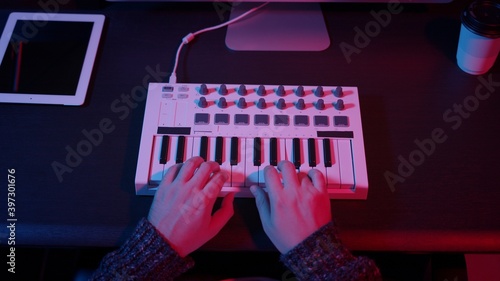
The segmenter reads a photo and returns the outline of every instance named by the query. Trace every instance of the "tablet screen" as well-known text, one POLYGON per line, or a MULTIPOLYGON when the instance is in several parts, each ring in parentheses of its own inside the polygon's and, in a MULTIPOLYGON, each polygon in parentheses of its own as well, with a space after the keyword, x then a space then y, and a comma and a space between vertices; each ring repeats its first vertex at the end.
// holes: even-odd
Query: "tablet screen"
POLYGON ((30 27, 36 26, 33 21, 19 20, 16 24, 0 68, 0 92, 9 93, 49 94, 62 95, 75 95, 93 25, 93 22, 62 22, 58 21, 46 22, 44 26, 30 32, 30 27))
POLYGON ((83 105, 87 92, 105 19, 103 15, 79 14, 71 14, 11 13, 0 39, 0 102, 77 105, 83 105))

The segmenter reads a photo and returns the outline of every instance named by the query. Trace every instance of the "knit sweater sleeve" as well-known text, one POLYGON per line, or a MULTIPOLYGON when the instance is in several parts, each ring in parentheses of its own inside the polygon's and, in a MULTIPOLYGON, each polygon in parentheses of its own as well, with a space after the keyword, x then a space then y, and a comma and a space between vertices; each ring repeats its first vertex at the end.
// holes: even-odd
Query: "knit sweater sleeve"
POLYGON ((374 261, 366 257, 354 257, 349 251, 341 242, 336 233, 334 223, 330 222, 311 235, 293 249, 281 256, 281 260, 295 275, 298 280, 305 280, 309 281, 320 280, 382 280, 379 270, 374 261))
POLYGON ((172 280, 189 269, 194 266, 194 262, 190 257, 182 258, 177 253, 147 219, 142 218, 131 237, 118 249, 106 255, 101 262, 100 266, 90 280, 172 280))

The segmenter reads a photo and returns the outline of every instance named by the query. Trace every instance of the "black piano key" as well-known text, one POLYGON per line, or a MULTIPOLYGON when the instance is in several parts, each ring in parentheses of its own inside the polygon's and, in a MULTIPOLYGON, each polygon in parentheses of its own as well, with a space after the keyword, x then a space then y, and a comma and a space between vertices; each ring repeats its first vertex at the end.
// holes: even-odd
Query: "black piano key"
POLYGON ((295 165, 296 169, 299 169, 301 164, 301 152, 300 139, 298 138, 294 138, 293 141, 293 163, 295 165))
POLYGON ((216 138, 215 156, 215 162, 216 162, 220 165, 222 165, 223 151, 223 137, 219 136, 217 137, 216 138))
POLYGON ((177 149, 176 158, 176 163, 182 163, 184 162, 185 148, 185 136, 179 136, 178 139, 177 149))
POLYGON ((326 167, 332 167, 332 163, 330 141, 330 140, 326 138, 324 139, 323 140, 323 147, 324 165, 326 167))
POLYGON ((315 139, 313 138, 309 138, 308 141, 308 154, 309 166, 312 167, 316 167, 317 163, 316 156, 316 152, 315 139))
POLYGON ((270 165, 275 166, 277 166, 278 160, 278 151, 277 142, 277 138, 271 138, 270 141, 270 165))
POLYGON ((162 164, 166 164, 167 162, 168 151, 169 145, 169 136, 166 135, 162 137, 162 142, 161 146, 159 163, 162 164))
POLYGON ((200 152, 199 154, 206 162, 208 158, 208 137, 206 136, 202 136, 200 142, 200 152))
POLYGON ((238 143, 238 139, 237 137, 233 137, 231 138, 230 159, 230 165, 233 166, 238 164, 238 154, 239 150, 238 143))
POLYGON ((254 138, 253 154, 253 158, 254 166, 261 166, 262 162, 261 155, 261 139, 260 137, 255 137, 257 138, 254 138))

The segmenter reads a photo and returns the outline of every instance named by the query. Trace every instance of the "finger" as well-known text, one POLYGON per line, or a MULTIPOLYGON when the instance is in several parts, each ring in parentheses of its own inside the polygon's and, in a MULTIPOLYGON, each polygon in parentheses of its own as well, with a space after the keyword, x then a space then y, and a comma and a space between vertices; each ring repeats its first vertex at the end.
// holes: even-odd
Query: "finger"
POLYGON ((311 169, 308 173, 308 175, 314 187, 318 190, 323 193, 325 193, 327 192, 326 183, 324 176, 319 170, 315 169, 311 169))
POLYGON ((312 183, 310 178, 309 175, 304 172, 299 172, 297 175, 299 183, 300 183, 300 187, 305 188, 305 187, 312 186, 312 183))
POLYGON ((281 179, 279 174, 277 170, 272 166, 266 166, 264 169, 264 178, 266 187, 267 187, 269 198, 271 200, 277 196, 279 196, 279 194, 283 189, 283 184, 281 183, 281 179))
POLYGON ((191 179, 192 182, 194 186, 201 190, 207 183, 211 176, 215 173, 220 171, 220 167, 218 163, 211 161, 207 161, 209 162, 203 162, 199 167, 191 179))
POLYGON ((182 182, 186 182, 192 178, 195 172, 204 161, 202 157, 194 157, 187 160, 187 161, 182 164, 182 168, 180 170, 176 179, 182 182))
POLYGON ((281 172, 283 180, 283 184, 285 189, 289 187, 298 187, 299 185, 299 181, 298 179, 296 170, 294 164, 289 161, 280 161, 282 162, 278 163, 278 168, 281 172))
POLYGON ((270 205, 268 195, 261 187, 255 185, 250 187, 250 189, 256 200, 256 206, 258 210, 260 218, 261 218, 262 224, 267 224, 270 218, 270 205))
POLYGON ((172 166, 167 170, 167 171, 163 177, 162 181, 161 182, 160 187, 162 186, 169 185, 174 181, 178 174, 182 166, 182 164, 177 164, 172 166))
POLYGON ((223 171, 220 171, 213 174, 213 175, 208 181, 204 187, 200 192, 207 198, 210 205, 212 207, 225 182, 227 181, 228 177, 227 173, 223 171))
POLYGON ((233 203, 234 201, 235 193, 229 193, 224 197, 222 201, 221 208, 214 213, 210 222, 209 229, 212 237, 216 235, 227 223, 234 213, 234 208, 233 203))

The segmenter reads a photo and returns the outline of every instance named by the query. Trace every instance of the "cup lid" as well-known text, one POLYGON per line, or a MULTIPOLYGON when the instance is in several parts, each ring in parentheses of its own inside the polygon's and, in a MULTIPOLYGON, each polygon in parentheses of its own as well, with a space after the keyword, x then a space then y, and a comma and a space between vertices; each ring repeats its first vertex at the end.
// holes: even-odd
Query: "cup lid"
POLYGON ((496 38, 500 37, 500 2, 493 0, 478 0, 469 4, 469 6, 465 8, 461 16, 462 23, 470 30, 475 33, 483 36, 492 38, 496 38))

